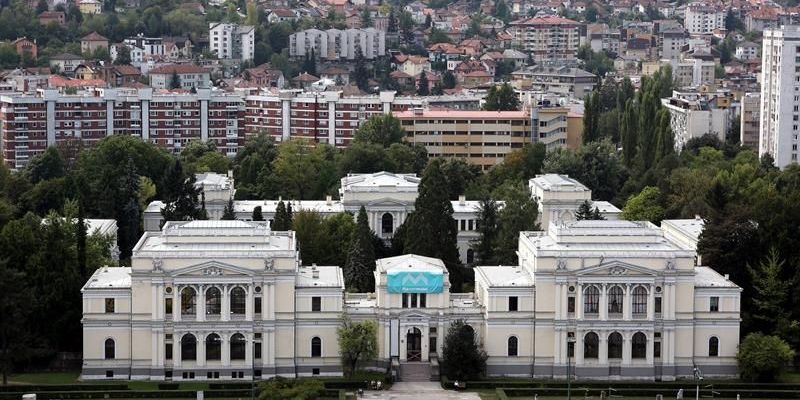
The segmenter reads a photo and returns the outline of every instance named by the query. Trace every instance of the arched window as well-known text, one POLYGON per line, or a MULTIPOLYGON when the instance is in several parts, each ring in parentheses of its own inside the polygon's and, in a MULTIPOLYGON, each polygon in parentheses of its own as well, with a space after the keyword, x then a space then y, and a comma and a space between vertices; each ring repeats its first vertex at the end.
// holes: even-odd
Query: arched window
POLYGON ((181 313, 185 315, 190 315, 196 313, 196 291, 190 287, 186 287, 181 290, 181 313))
POLYGON ((389 213, 384 213, 381 218, 381 232, 384 234, 389 234, 393 233, 394 229, 393 228, 393 216, 389 213))
POLYGON ((184 361, 192 360, 196 360, 197 346, 197 341, 194 335, 190 334, 185 334, 181 339, 181 360, 184 361))
POLYGON ((617 332, 614 332, 609 335, 608 340, 608 359, 618 359, 622 358, 622 345, 623 339, 621 334, 617 332))
POLYGON ((313 337, 311 341, 311 357, 321 357, 322 351, 322 342, 320 338, 318 337, 313 337))
POLYGON ((648 294, 647 289, 641 286, 637 286, 637 287, 633 289, 632 296, 632 314, 646 314, 647 312, 648 294))
POLYGON ((114 359, 115 357, 115 340, 110 338, 105 340, 104 347, 104 358, 107 359, 114 359))
POLYGON ((467 260, 467 264, 471 264, 474 263, 474 250, 472 249, 468 249, 466 254, 467 260))
POLYGON ((246 352, 246 342, 245 337, 241 334, 237 333, 232 336, 230 340, 230 360, 244 360, 246 352))
POLYGON ((631 358, 637 359, 646 358, 647 339, 644 333, 638 332, 633 335, 631 345, 631 358))
POLYGON ((233 314, 244 314, 246 307, 246 294, 243 288, 239 287, 236 287, 231 290, 231 297, 230 312, 233 314))
POLYGON ((590 359, 594 359, 598 358, 599 348, 599 338, 597 334, 593 332, 590 332, 585 335, 584 340, 584 358, 590 359))
POLYGON ((608 312, 611 314, 619 314, 623 312, 623 304, 624 294, 622 288, 618 286, 612 286, 608 291, 608 312))
POLYGON ((709 357, 718 357, 719 355, 719 339, 716 337, 712 336, 709 340, 708 349, 708 353, 709 357))
POLYGON ((588 286, 584 291, 584 312, 588 314, 594 314, 598 313, 599 309, 599 289, 595 286, 588 286))
POLYGON ((210 333, 206 338, 205 346, 206 352, 206 360, 221 360, 221 340, 220 336, 214 333, 210 333))
POLYGON ((221 293, 219 289, 215 287, 212 287, 207 290, 205 295, 206 299, 206 314, 211 315, 216 315, 220 314, 221 310, 221 293))
POLYGON ((518 339, 516 336, 512 336, 508 338, 508 345, 507 343, 508 351, 508 356, 518 356, 518 339))

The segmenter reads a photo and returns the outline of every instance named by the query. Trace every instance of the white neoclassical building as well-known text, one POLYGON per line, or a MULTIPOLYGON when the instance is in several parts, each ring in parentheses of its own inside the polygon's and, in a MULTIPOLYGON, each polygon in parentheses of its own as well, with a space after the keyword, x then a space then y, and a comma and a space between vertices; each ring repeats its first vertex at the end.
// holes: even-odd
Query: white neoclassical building
POLYGON ((553 221, 546 231, 520 233, 518 266, 476 266, 473 293, 451 293, 447 271, 440 260, 409 254, 377 261, 375 293, 346 293, 339 266, 300 266, 294 232, 272 232, 266 223, 242 221, 167 222, 162 231, 145 233, 134 248, 131 268, 100 268, 83 287, 84 337, 83 379, 230 380, 341 374, 336 329, 344 312, 356 320, 375 320, 378 324, 379 359, 372 366, 392 369, 400 378, 436 376, 444 337, 451 322, 464 319, 475 331, 488 355, 488 375, 564 378, 571 364, 573 376, 584 379, 671 379, 691 375, 693 366, 700 366, 706 376, 735 376, 740 321, 740 288, 711 269, 695 265, 695 252, 684 244, 669 239, 660 228, 648 222, 612 221, 553 221))
MULTIPOLYGON (((414 174, 399 174, 382 171, 375 173, 351 174, 341 179, 338 200, 329 195, 325 200, 285 200, 284 204, 290 204, 294 213, 300 210, 313 211, 327 217, 342 212, 357 214, 362 205, 367 211, 369 226, 380 237, 388 241, 413 210, 421 179, 414 174)), ((528 185, 532 196, 538 203, 540 225, 546 227, 551 220, 574 221, 576 212, 581 203, 588 201, 608 220, 618 219, 621 211, 607 201, 591 201, 591 190, 579 182, 565 175, 545 174, 531 179, 528 185)), ((458 200, 452 200, 453 215, 458 227, 457 240, 461 262, 472 265, 475 258, 470 246, 478 237, 478 213, 479 201, 467 200, 461 195, 458 200)), ((210 219, 220 219, 228 202, 235 192, 232 175, 206 174, 196 174, 196 186, 201 189, 205 199, 206 209, 210 219)), ((265 220, 272 222, 279 202, 283 199, 271 200, 234 200, 234 209, 237 219, 250 222, 255 207, 260 207, 265 220)), ((164 222, 161 213, 164 203, 160 201, 152 201, 144 211, 144 230, 149 231, 158 231, 164 222)), ((501 208, 504 202, 498 201, 501 208)))

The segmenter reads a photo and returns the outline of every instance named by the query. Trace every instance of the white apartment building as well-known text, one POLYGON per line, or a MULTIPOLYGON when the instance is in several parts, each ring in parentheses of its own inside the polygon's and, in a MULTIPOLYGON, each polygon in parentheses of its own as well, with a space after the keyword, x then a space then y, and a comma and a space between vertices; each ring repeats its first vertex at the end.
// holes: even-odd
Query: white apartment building
POLYGON ((215 54, 220 59, 231 59, 245 61, 254 59, 254 51, 255 39, 254 35, 255 31, 253 26, 224 23, 209 23, 209 44, 211 52, 215 54))
POLYGON ((701 3, 688 4, 685 11, 684 26, 690 34, 712 34, 715 29, 725 29, 725 11, 713 5, 709 5, 701 3))
POLYGON ((519 20, 510 23, 509 32, 512 36, 512 46, 532 55, 533 61, 538 64, 545 63, 571 63, 576 61, 578 48, 581 44, 581 23, 557 16, 542 16, 519 20))
POLYGON ((410 254, 376 260, 375 293, 347 293, 340 266, 301 266, 294 232, 274 232, 264 223, 237 221, 168 222, 160 232, 146 232, 133 249, 132 267, 98 269, 83 288, 83 379, 111 379, 199 381, 266 379, 270 377, 333 376, 342 375, 336 331, 343 313, 355 320, 374 320, 377 324, 378 357, 371 366, 390 370, 399 380, 438 379, 437 363, 449 325, 461 319, 473 329, 488 357, 487 375, 564 379, 569 368, 576 379, 672 380, 692 376, 695 365, 708 377, 736 377, 741 289, 723 275, 695 263, 695 252, 648 221, 579 221, 551 223, 544 231, 520 232, 517 265, 476 267, 473 292, 450 293, 449 274, 441 260, 410 254))
POLYGON ((800 25, 788 25, 778 29, 767 29, 763 32, 760 122, 759 145, 759 155, 769 154, 774 158, 776 166, 781 168, 798 161, 798 134, 800 130, 800 25))
POLYGON ((679 152, 689 140, 711 134, 723 141, 730 125, 730 110, 726 107, 720 107, 713 96, 697 93, 689 93, 673 92, 673 97, 662 99, 662 104, 670 113, 671 118, 670 125, 673 132, 675 149, 679 152))
POLYGON ((687 42, 688 34, 682 29, 669 29, 659 33, 658 37, 660 44, 659 50, 661 59, 664 59, 676 61, 681 58, 682 48, 687 42))
POLYGON ((735 57, 740 60, 744 61, 756 59, 758 55, 759 46, 755 43, 748 41, 744 41, 736 45, 735 53, 735 57))
POLYGON ((317 59, 334 61, 339 60, 352 60, 356 58, 358 47, 364 57, 371 60, 386 55, 386 32, 372 28, 365 29, 348 29, 344 30, 334 29, 323 30, 315 29, 309 29, 291 34, 289 40, 289 52, 291 57, 300 58, 313 55, 317 59))

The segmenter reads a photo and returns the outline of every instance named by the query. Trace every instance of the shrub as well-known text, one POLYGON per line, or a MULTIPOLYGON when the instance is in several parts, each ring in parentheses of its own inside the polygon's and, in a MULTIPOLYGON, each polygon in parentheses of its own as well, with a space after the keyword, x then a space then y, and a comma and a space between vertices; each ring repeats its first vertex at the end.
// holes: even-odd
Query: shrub
POLYGON ((781 373, 785 367, 794 357, 794 352, 789 345, 782 339, 776 336, 764 335, 760 333, 753 333, 748 335, 740 345, 739 352, 737 358, 742 379, 751 381, 766 382, 771 381, 780 376, 781 373))
POLYGON ((321 396, 325 391, 324 385, 321 381, 312 379, 306 379, 292 380, 281 377, 277 377, 261 383, 260 390, 259 400, 280 400, 284 399, 303 400, 308 400, 315 399, 321 396))

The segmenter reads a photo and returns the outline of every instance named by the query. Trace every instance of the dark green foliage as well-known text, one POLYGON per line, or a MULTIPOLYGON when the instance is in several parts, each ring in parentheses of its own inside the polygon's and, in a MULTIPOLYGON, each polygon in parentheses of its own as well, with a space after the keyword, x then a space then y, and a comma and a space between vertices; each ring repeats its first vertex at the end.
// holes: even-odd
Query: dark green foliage
POLYGON ((760 333, 750 333, 740 344, 737 359, 740 373, 743 379, 748 381, 763 382, 770 382, 776 380, 789 362, 793 359, 795 353, 787 343, 777 336, 764 335, 760 333))
POLYGON ((356 46, 355 63, 355 68, 351 76, 351 81, 355 82, 356 86, 360 89, 364 91, 369 91, 369 73, 368 71, 365 57, 364 57, 360 46, 356 46))
POLYGON ((374 286, 375 254, 372 240, 373 234, 369 227, 366 211, 362 204, 358 214, 356 226, 348 245, 347 260, 343 268, 343 272, 345 280, 345 286, 348 290, 356 292, 374 292, 374 286))
POLYGON ((457 83, 455 75, 450 71, 448 70, 443 74, 442 79, 442 84, 444 89, 450 89, 455 88, 457 83))
POLYGON ((583 62, 583 69, 596 75, 602 78, 609 72, 614 70, 613 61, 604 51, 594 52, 587 44, 578 49, 577 57, 583 62))
POLYGON ((754 325, 767 333, 773 332, 778 336, 790 343, 797 344, 798 322, 792 321, 787 301, 791 290, 792 282, 784 279, 785 274, 784 270, 785 260, 780 259, 777 249, 773 247, 765 258, 754 267, 747 265, 753 285, 753 296, 750 300, 753 304, 751 311, 754 325))
POLYGON ((578 208, 576 212, 576 220, 601 220, 605 219, 600 213, 599 209, 596 207, 592 210, 591 203, 586 199, 578 208))
POLYGON ((395 143, 399 143, 403 140, 405 133, 398 119, 389 114, 382 114, 378 115, 372 116, 360 126, 354 135, 353 143, 368 143, 380 145, 384 147, 388 147, 395 143))
POLYGON ((475 251, 476 257, 476 265, 496 265, 494 248, 498 232, 498 217, 499 211, 497 201, 488 196, 481 199, 478 209, 477 220, 477 230, 479 237, 476 242, 471 243, 471 248, 475 251))
POLYGON ((0 290, 3 294, 0 298, 0 369, 2 373, 2 385, 8 385, 8 376, 12 371, 14 364, 26 359, 31 351, 31 332, 26 330, 31 316, 28 311, 33 301, 29 288, 25 286, 26 278, 25 273, 9 266, 8 259, 0 257, 0 290))
POLYGON ((549 153, 542 168, 544 172, 566 174, 592 189, 593 199, 609 201, 613 200, 621 190, 627 179, 628 173, 614 146, 607 139, 582 146, 578 151, 562 150, 557 150, 549 153))
POLYGON ((429 82, 426 75, 425 71, 423 71, 420 76, 418 83, 417 94, 421 96, 426 96, 430 94, 429 87, 429 82))
POLYGON ((515 111, 519 109, 519 99, 513 88, 508 83, 504 83, 498 88, 496 85, 491 87, 485 99, 484 110, 491 111, 515 111))
POLYGON ((291 229, 291 221, 287 212, 285 203, 283 201, 279 201, 277 205, 273 221, 271 227, 272 230, 279 231, 286 231, 291 229))
POLYGON ((259 384, 259 400, 281 400, 285 399, 304 400, 311 400, 319 398, 324 391, 324 386, 321 381, 313 379, 305 379, 299 380, 280 377, 275 377, 263 382, 259 384))
POLYGON ((601 133, 599 130, 599 121, 602 104, 600 102, 600 95, 598 91, 593 91, 592 94, 586 96, 584 103, 584 112, 583 123, 584 127, 583 132, 583 143, 589 143, 598 140, 601 133))
POLYGON ((234 206, 233 199, 231 198, 230 197, 223 211, 223 214, 221 218, 223 220, 234 220, 236 219, 236 215, 234 210, 234 206))
POLYGON ((415 202, 415 211, 409 215, 404 224, 405 231, 404 242, 404 252, 408 254, 415 254, 442 259, 450 274, 451 290, 455 292, 460 291, 461 285, 462 268, 457 247, 457 230, 456 223, 453 217, 453 208, 446 192, 440 189, 448 185, 442 169, 442 162, 437 159, 429 163, 424 173, 419 189, 419 195, 415 202))
POLYGON ((164 207, 161 211, 164 221, 182 221, 202 219, 206 218, 203 212, 200 202, 200 189, 195 186, 195 178, 193 174, 188 174, 184 172, 181 160, 175 160, 168 168, 162 181, 164 207))
POLYGON ((261 206, 256 206, 253 211, 252 216, 252 220, 255 221, 264 221, 264 219, 261 206))
POLYGON ((56 148, 51 145, 43 154, 33 157, 25 168, 26 175, 31 184, 36 184, 44 180, 48 180, 62 177, 66 175, 66 167, 63 159, 56 148))
POLYGON ((502 265, 518 265, 519 260, 516 254, 518 246, 520 232, 525 231, 539 230, 539 226, 536 222, 538 215, 538 206, 527 187, 522 183, 511 184, 507 183, 496 191, 495 197, 505 199, 505 204, 498 214, 498 228, 496 240, 494 244, 494 252, 497 262, 502 265))
POLYGON ((474 329, 462 320, 455 320, 449 327, 443 343, 442 371, 444 376, 451 380, 467 381, 474 380, 483 375, 485 372, 487 356, 485 352, 479 348, 477 338, 474 329))

